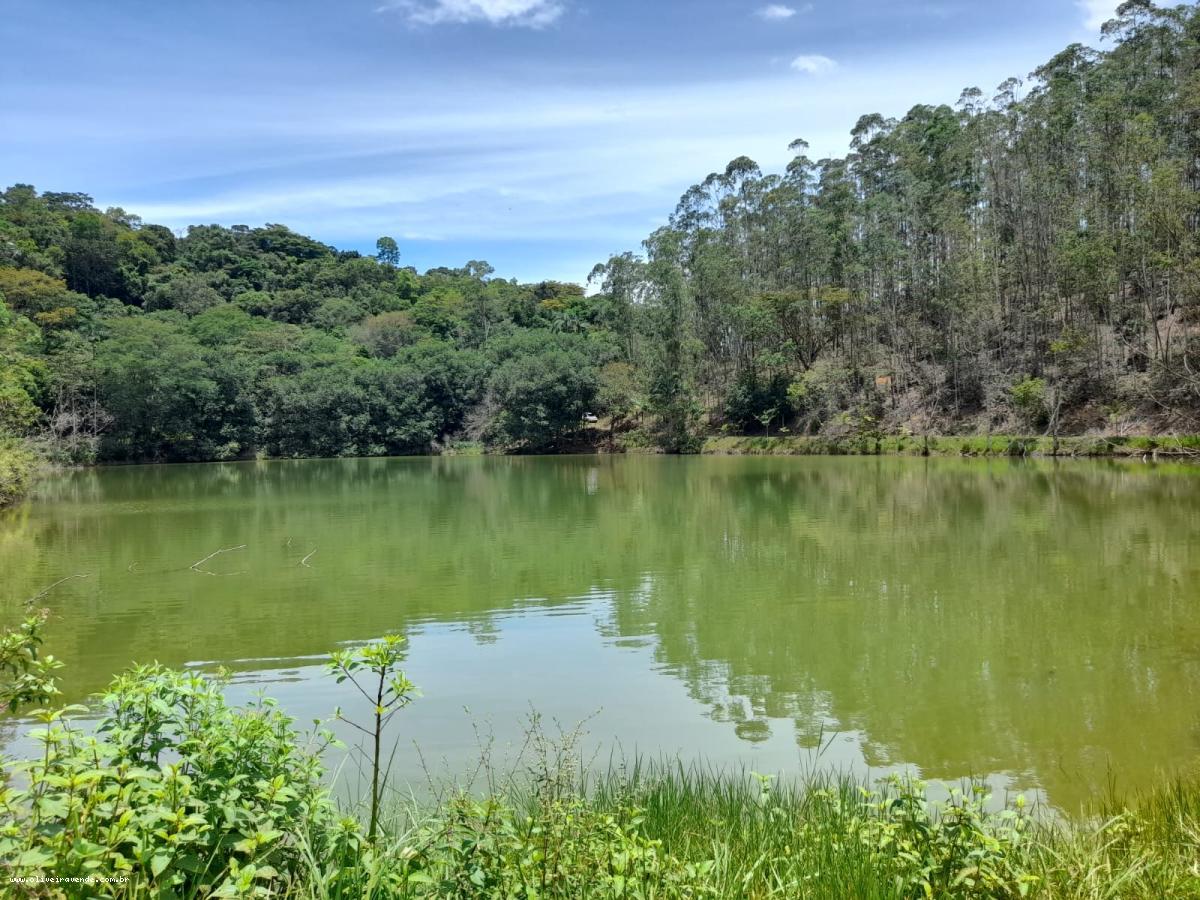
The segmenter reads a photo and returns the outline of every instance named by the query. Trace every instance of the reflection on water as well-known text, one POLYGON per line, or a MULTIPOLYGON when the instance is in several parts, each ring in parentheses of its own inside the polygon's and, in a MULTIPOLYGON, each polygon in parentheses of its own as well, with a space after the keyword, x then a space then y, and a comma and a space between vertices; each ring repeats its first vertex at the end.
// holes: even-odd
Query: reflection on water
POLYGON ((569 458, 310 461, 90 470, 48 481, 35 501, 0 517, 4 618, 16 618, 20 599, 70 573, 89 573, 47 596, 55 617, 47 639, 64 661, 67 700, 85 697, 131 660, 226 666, 235 672, 237 692, 264 686, 304 722, 352 699, 321 676, 320 659, 330 647, 401 630, 412 640, 407 666, 426 697, 405 713, 401 775, 419 775, 415 738, 425 758, 463 766, 478 752, 473 728, 487 721, 501 743, 520 740, 520 718, 532 707, 570 723, 601 710, 587 728, 630 751, 678 753, 723 764, 786 771, 818 763, 876 771, 913 765, 929 778, 993 775, 998 786, 1043 790, 1051 802, 1071 808, 1112 777, 1132 788, 1190 764, 1200 748, 1200 478, 1193 469, 1114 464, 884 459, 569 458), (203 574, 188 567, 215 550, 246 545, 205 563, 203 574))

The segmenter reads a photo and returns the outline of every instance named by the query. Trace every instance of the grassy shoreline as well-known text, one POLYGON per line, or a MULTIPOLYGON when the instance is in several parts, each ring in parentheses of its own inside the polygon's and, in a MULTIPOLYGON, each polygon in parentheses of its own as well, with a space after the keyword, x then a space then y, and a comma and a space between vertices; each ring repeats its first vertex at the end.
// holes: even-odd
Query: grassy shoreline
POLYGON ((917 436, 901 435, 842 438, 785 435, 781 436, 725 436, 707 438, 700 451, 707 455, 867 455, 1076 458, 1093 457, 1152 459, 1200 459, 1200 436, 1025 436, 1011 435, 917 436))
POLYGON ((120 765, 48 769, 61 783, 87 785, 74 800, 62 789, 42 793, 47 808, 63 804, 75 814, 48 816, 45 825, 78 832, 78 840, 0 834, 0 866, 11 878, 80 878, 80 887, 46 891, 46 884, 31 886, 30 897, 283 897, 297 900, 479 898, 645 900, 795 900, 911 900, 922 897, 1093 900, 1104 898, 1200 898, 1200 783, 1180 780, 1128 803, 1106 802, 1085 818, 1066 820, 1026 809, 1018 799, 996 812, 982 787, 966 784, 943 802, 930 802, 924 783, 895 778, 872 784, 837 774, 781 785, 752 772, 719 773, 666 762, 586 776, 575 758, 556 747, 515 774, 489 777, 490 789, 477 792, 451 786, 430 805, 393 801, 374 842, 365 838, 365 801, 356 808, 336 807, 295 761, 273 779, 248 782, 246 791, 217 793, 236 812, 224 820, 199 801, 215 792, 201 766, 189 765, 184 798, 171 799, 177 772, 144 768, 128 809, 147 820, 142 828, 113 825, 121 805, 120 765), (184 855, 192 842, 211 848, 206 873, 197 879, 184 855), (169 830, 154 832, 155 822, 183 821, 177 848, 169 830), (92 780, 115 787, 94 791, 92 780), (107 887, 93 877, 116 877, 107 887), (122 835, 106 846, 105 833, 122 835))
MULTIPOLYGON (((1028 436, 998 435, 930 436, 898 435, 861 437, 712 435, 700 440, 697 455, 738 456, 884 456, 988 458, 1101 458, 1175 461, 1200 459, 1200 436, 1028 436)), ((26 495, 41 465, 37 455, 16 441, 0 442, 0 508, 26 495)), ((651 446, 610 446, 607 431, 587 442, 545 454, 553 456, 655 454, 662 452, 651 446)), ((212 464, 236 462, 380 458, 389 457, 292 457, 252 456, 226 460, 198 460, 185 462, 145 461, 110 461, 90 463, 79 468, 212 464)), ((478 444, 466 443, 446 447, 428 456, 454 457, 525 456, 519 452, 491 453, 478 444)))

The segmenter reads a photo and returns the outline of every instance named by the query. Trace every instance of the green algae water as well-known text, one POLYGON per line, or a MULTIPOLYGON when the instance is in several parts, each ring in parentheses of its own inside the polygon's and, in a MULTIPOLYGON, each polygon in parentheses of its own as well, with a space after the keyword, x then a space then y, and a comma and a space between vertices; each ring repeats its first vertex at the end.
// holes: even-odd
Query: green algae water
MULTIPOLYGON (((47 648, 63 660, 64 701, 81 701, 133 661, 231 671, 234 692, 272 694, 302 724, 356 704, 352 691, 323 675, 325 652, 397 631, 410 639, 406 669, 424 696, 397 720, 394 777, 407 782, 470 769, 486 743, 516 748, 531 710, 568 727, 582 719, 600 760, 663 755, 788 776, 824 767, 870 775, 905 769, 931 779, 987 778, 1000 792, 1021 790, 1069 811, 1102 791, 1146 788, 1200 760, 1200 472, 1183 466, 884 458, 546 457, 297 461, 98 469, 67 473, 42 483, 32 500, 0 515, 0 617, 16 622, 25 598, 72 574, 38 601, 52 612, 47 648)), ((22 722, 0 722, 0 741, 19 749, 22 722)))

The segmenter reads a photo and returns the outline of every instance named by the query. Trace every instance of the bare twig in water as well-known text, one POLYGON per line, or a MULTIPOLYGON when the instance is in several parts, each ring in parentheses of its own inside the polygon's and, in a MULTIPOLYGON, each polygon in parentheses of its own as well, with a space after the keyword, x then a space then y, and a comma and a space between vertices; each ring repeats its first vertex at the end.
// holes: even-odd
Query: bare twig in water
POLYGON ((219 549, 193 564, 188 568, 200 574, 216 576, 243 574, 242 572, 226 573, 218 573, 209 571, 200 567, 205 563, 217 556, 226 553, 239 551, 245 549, 247 545, 243 544, 235 547, 225 548, 219 549))
POLYGON ((43 598, 58 586, 70 580, 90 577, 90 573, 76 574, 67 576, 55 582, 31 597, 26 602, 26 606, 31 607, 39 600, 43 598))
POLYGON ((312 568, 309 564, 309 560, 314 556, 318 548, 314 548, 311 552, 302 559, 300 561, 299 565, 308 568, 312 568))

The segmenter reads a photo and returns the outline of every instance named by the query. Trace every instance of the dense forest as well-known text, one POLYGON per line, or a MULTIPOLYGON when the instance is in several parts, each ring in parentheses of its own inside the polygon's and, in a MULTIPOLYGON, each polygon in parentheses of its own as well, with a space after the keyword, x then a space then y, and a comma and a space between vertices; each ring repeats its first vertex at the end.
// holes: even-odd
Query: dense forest
POLYGON ((1160 10, 1144 0, 1131 0, 1104 29, 1110 52, 1071 45, 1035 72, 1030 83, 1006 81, 990 99, 974 88, 963 92, 956 107, 919 105, 898 121, 871 114, 858 119, 846 158, 811 161, 801 140, 784 175, 763 174, 751 159, 739 158, 687 191, 667 226, 648 238, 646 261, 620 255, 599 270, 618 308, 641 307, 652 312, 632 334, 651 350, 637 353, 653 408, 664 414, 675 445, 684 444, 699 410, 711 410, 732 428, 911 430, 916 433, 1005 430, 1063 433, 1097 430, 1195 431, 1200 411, 1200 248, 1200 15, 1195 4, 1160 10))
POLYGON ((1111 50, 1069 46, 1023 82, 1010 79, 990 97, 970 88, 953 107, 917 105, 900 120, 869 114, 857 121, 846 157, 812 161, 800 139, 784 174, 767 174, 744 156, 687 191, 667 224, 646 239, 643 254, 621 253, 594 269, 591 286, 503 281, 483 261, 420 273, 401 265, 401 247, 383 236, 373 257, 334 248, 280 226, 193 226, 182 235, 114 207, 100 211, 86 194, 45 192, 18 183, 0 195, 0 432, 26 438, 61 460, 174 460, 425 453, 469 442, 503 450, 558 449, 580 442, 583 416, 592 411, 612 427, 591 437, 676 451, 694 448, 705 433, 1111 433, 1200 431, 1200 18, 1196 5, 1165 8, 1130 0, 1104 28, 1111 50))
POLYGON ((465 435, 495 446, 547 446, 575 429, 596 398, 605 364, 621 355, 606 321, 605 298, 586 299, 580 286, 553 283, 525 286, 489 277, 491 268, 481 262, 419 274, 397 266, 398 247, 383 237, 376 258, 338 251, 279 225, 190 228, 182 238, 118 209, 96 210, 84 194, 43 193, 19 184, 0 196, 0 289, 8 309, 0 324, 5 360, 0 417, 6 430, 35 435, 57 457, 79 460, 195 460, 236 458, 257 452, 280 457, 427 453, 465 435))

